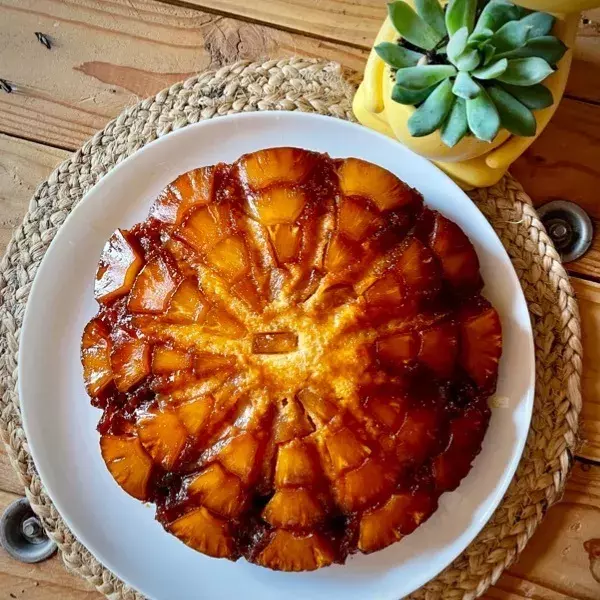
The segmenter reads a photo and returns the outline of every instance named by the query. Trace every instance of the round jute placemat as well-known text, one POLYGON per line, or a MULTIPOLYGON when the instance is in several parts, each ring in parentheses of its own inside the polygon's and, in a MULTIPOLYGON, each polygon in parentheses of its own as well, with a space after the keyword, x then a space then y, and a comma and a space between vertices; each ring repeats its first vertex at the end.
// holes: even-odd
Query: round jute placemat
MULTIPOLYGON (((202 74, 176 85, 124 111, 55 170, 36 192, 23 223, 17 230, 0 265, 0 432, 35 512, 39 515, 49 536, 57 542, 65 564, 110 598, 130 600, 141 598, 100 564, 72 535, 48 497, 33 464, 22 427, 17 390, 17 365, 20 329, 31 284, 44 253, 69 212, 101 177, 117 164, 152 140, 191 123, 232 113, 261 110, 301 110, 352 120, 351 103, 356 75, 344 73, 338 64, 298 58, 254 63, 242 62, 202 74)), ((550 506, 559 499, 567 477, 577 440, 578 418, 581 407, 580 381, 582 358, 579 314, 572 287, 558 256, 525 192, 509 175, 494 187, 474 191, 470 195, 493 225, 512 260, 528 302, 535 338, 537 381, 533 419, 527 445, 514 480, 495 514, 467 550, 439 575, 410 597, 421 599, 472 599, 482 594, 519 555, 550 506)))

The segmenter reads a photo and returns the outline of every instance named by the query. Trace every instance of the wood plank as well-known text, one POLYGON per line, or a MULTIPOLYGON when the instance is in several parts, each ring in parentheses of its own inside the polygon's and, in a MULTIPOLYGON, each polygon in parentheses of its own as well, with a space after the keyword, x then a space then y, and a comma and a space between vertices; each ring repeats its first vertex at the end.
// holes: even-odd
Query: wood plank
MULTIPOLYGON (((311 35, 349 44, 360 47, 369 48, 387 13, 386 3, 381 0, 273 0, 251 3, 240 0, 188 0, 188 4, 231 16, 240 17, 265 24, 294 31, 309 33, 311 35)), ((176 0, 165 0, 169 2, 176 0)))
MULTIPOLYGON (((16 597, 31 600, 94 600, 102 598, 86 581, 66 571, 61 559, 56 555, 50 559, 34 565, 22 563, 9 556, 0 545, 0 599, 9 600, 16 597)), ((12 501, 20 497, 0 490, 0 515, 12 501)))
POLYGON ((14 86, 13 94, 0 93, 0 131, 74 150, 126 107, 200 71, 245 58, 276 57, 299 55, 331 59, 355 69, 362 68, 366 55, 365 51, 180 7, 161 4, 152 0, 115 0, 99 3, 94 0, 0 0, 0 36, 2 40, 2 77, 14 86), (33 31, 42 31, 49 35, 54 45, 50 52, 36 40, 33 31))
MULTIPOLYGON (((381 0, 272 0, 253 4, 243 0, 187 0, 188 4, 222 14, 245 19, 276 27, 304 33, 335 42, 347 43, 355 47, 369 49, 387 13, 386 3, 381 0)), ((600 8, 584 12, 574 53, 575 60, 566 93, 575 98, 600 102, 600 8)), ((179 0, 161 0, 170 3, 177 3, 179 0)))
POLYGON ((588 540, 600 537, 600 466, 584 464, 577 462, 569 479, 562 501, 551 509, 529 543, 517 563, 502 575, 496 586, 488 591, 483 597, 488 600, 597 600, 600 596, 600 584, 591 574, 587 552, 582 545, 588 540))
POLYGON ((581 316, 583 343, 583 372, 582 381, 583 407, 580 425, 580 434, 582 441, 582 445, 577 454, 600 462, 600 284, 572 278, 572 282, 578 299, 581 316))
MULTIPOLYGON (((57 164, 68 156, 69 152, 0 134, 0 255, 2 255, 9 240, 13 229, 21 222, 26 212, 29 201, 38 185, 46 179, 57 164)), ((0 488, 4 487, 0 478, 0 488)), ((3 448, 0 452, 0 461, 2 456, 3 448)))
POLYGON ((8 456, 4 443, 0 442, 0 491, 23 495, 24 491, 17 474, 13 468, 8 456))

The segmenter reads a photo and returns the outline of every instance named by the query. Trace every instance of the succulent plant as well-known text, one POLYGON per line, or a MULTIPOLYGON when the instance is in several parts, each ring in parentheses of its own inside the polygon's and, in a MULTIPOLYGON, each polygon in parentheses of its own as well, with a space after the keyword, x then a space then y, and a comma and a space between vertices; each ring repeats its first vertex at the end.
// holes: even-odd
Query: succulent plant
POLYGON ((395 79, 391 97, 395 102, 418 107, 408 120, 408 131, 415 137, 426 136, 439 129, 444 143, 451 148, 468 134, 491 143, 502 127, 518 136, 533 136, 536 132, 536 120, 532 111, 545 108, 553 104, 552 93, 540 83, 554 72, 556 65, 568 49, 557 37, 550 35, 556 19, 548 13, 528 11, 505 0, 450 0, 445 7, 436 0, 414 0, 415 10, 402 0, 388 4, 390 20, 401 37, 397 43, 383 42, 375 47, 375 51, 392 69, 395 79))

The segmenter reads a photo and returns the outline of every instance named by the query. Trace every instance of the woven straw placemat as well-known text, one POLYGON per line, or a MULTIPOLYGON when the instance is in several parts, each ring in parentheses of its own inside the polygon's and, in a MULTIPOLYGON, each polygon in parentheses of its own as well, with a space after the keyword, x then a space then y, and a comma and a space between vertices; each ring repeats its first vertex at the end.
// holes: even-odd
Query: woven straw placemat
MULTIPOLYGON (((191 123, 231 113, 261 110, 302 110, 352 120, 351 104, 356 74, 344 74, 338 64, 298 58, 257 63, 242 62, 214 71, 209 71, 163 91, 125 111, 98 133, 69 159, 62 163, 36 191, 23 224, 17 229, 0 266, 0 432, 35 512, 39 515, 49 536, 57 542, 66 566, 112 599, 137 599, 141 597, 104 568, 72 535, 49 499, 32 462, 21 421, 17 391, 17 363, 20 328, 31 284, 43 255, 67 215, 89 189, 114 166, 152 140, 191 123)), ((527 445, 515 477, 498 510, 466 551, 438 576, 410 597, 421 599, 472 599, 482 594, 519 555, 550 506, 559 499, 567 477, 577 440, 578 418, 581 407, 580 381, 582 360, 580 322, 571 284, 556 252, 526 194, 515 180, 508 176, 495 186, 470 193, 473 199, 495 228, 512 260, 528 302, 535 335, 537 381, 533 419, 527 445)))

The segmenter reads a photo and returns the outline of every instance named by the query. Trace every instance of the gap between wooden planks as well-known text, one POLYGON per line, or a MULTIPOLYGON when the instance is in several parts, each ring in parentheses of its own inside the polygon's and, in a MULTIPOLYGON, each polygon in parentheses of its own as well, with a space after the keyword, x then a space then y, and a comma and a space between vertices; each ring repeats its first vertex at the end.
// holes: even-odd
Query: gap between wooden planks
MULTIPOLYGON (((116 0, 100 4, 92 0, 0 0, 0 35, 4 41, 0 76, 10 81, 16 90, 12 94, 0 93, 0 131, 66 149, 76 149, 127 106, 197 72, 243 58, 250 59, 298 54, 336 60, 355 70, 362 69, 368 51, 234 19, 148 0, 116 0), (45 31, 54 44, 49 52, 35 38, 33 31, 45 31)), ((567 98, 542 136, 514 166, 514 172, 537 205, 555 198, 565 198, 578 202, 598 221, 600 217, 596 193, 600 186, 600 106, 567 98)), ((600 87, 600 39, 595 28, 588 24, 583 39, 586 51, 576 66, 572 79, 589 88, 600 87), (598 65, 598 78, 583 68, 598 65)), ((593 250, 582 259, 570 265, 570 271, 588 277, 600 277, 600 241, 595 238, 593 250)), ((382 10, 379 2, 357 1, 353 6, 382 10)), ((305 0, 309 6, 321 10, 332 2, 305 0)), ((269 1, 259 3, 264 10, 278 3, 269 1)), ((298 7, 296 0, 284 4, 298 7)))
MULTIPOLYGON (((387 13, 386 2, 382 0, 271 0, 253 3, 243 0, 159 0, 166 3, 175 5, 184 4, 206 10, 217 14, 246 19, 252 22, 271 26, 356 48, 369 49, 387 13)), ((580 62, 576 64, 567 92, 574 97, 599 102, 600 98, 600 65, 597 60, 600 50, 600 8, 582 13, 586 21, 581 23, 579 37, 575 50, 575 56, 580 62)))

